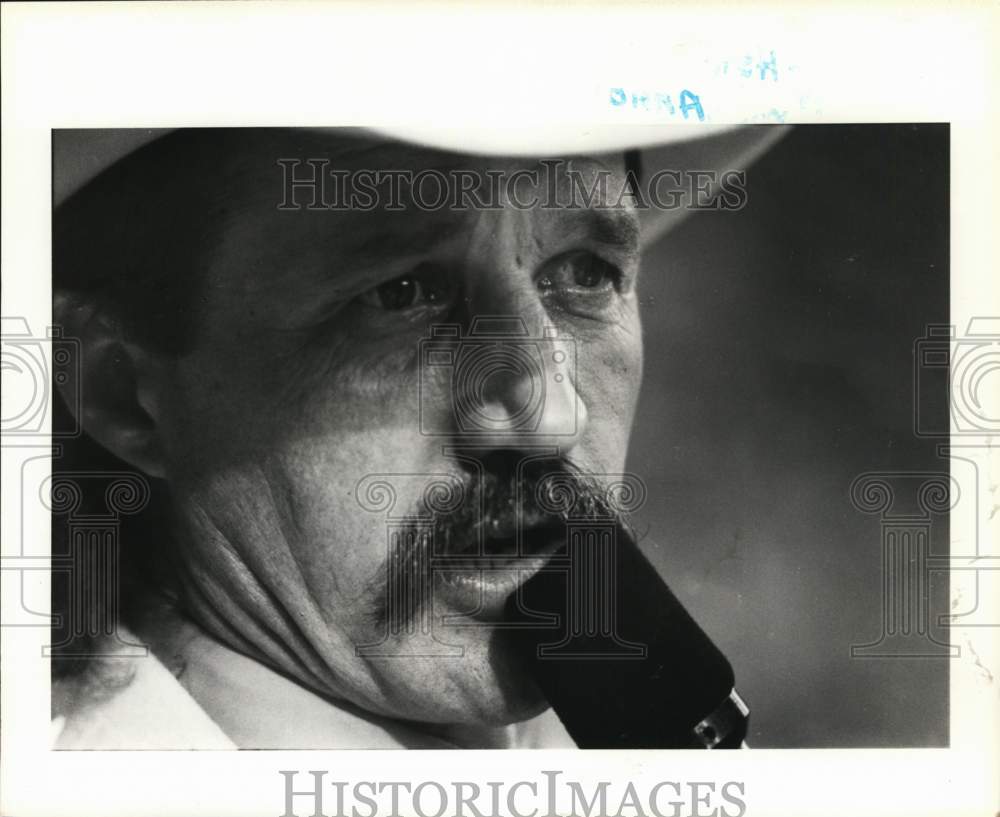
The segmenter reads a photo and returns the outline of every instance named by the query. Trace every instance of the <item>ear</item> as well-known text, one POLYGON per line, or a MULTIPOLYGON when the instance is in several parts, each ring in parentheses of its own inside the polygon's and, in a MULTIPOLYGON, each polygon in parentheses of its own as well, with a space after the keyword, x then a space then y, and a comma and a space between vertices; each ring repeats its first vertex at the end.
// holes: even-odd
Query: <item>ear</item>
POLYGON ((59 291, 53 295, 53 314, 55 323, 63 328, 65 336, 79 339, 81 346, 79 398, 64 400, 71 411, 80 413, 76 420, 90 436, 117 457, 135 466, 151 477, 163 478, 165 472, 160 421, 163 407, 158 397, 165 373, 162 358, 125 339, 120 322, 88 296, 59 291))

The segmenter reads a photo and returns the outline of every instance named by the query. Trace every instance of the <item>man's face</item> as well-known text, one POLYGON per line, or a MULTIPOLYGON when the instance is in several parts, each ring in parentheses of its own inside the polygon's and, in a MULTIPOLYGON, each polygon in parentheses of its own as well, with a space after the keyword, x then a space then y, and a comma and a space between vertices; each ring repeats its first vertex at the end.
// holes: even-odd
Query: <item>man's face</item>
MULTIPOLYGON (((515 468, 519 458, 556 456, 593 475, 622 473, 641 372, 641 338, 635 286, 638 269, 637 219, 628 207, 559 209, 418 209, 404 193, 402 211, 281 210, 282 172, 277 159, 323 156, 319 143, 307 156, 275 146, 235 160, 212 255, 207 264, 194 350, 178 359, 156 385, 168 478, 180 517, 184 597, 202 624, 236 648, 260 658, 322 694, 392 718, 447 724, 505 724, 532 716, 545 704, 510 662, 495 624, 511 591, 544 561, 554 544, 539 533, 522 559, 508 551, 519 519, 530 535, 534 518, 519 501, 515 468), (412 534, 422 528, 412 517, 432 511, 431 483, 444 481, 482 505, 461 508, 443 549, 468 554, 483 541, 490 559, 431 570, 432 581, 401 602, 393 597, 406 570, 423 571, 440 546, 425 548, 389 536, 395 525, 412 534), (503 332, 520 322, 526 331, 514 355, 479 353, 468 343, 475 319, 487 316, 508 318, 503 332), (461 355, 446 353, 449 345, 481 356, 477 375, 455 375, 461 355), (428 352, 433 326, 458 324, 461 335, 428 352)), ((331 168, 470 169, 481 174, 542 168, 534 161, 452 157, 384 143, 332 155, 331 168)), ((614 202, 625 178, 622 158, 572 159, 585 180, 601 168, 612 171, 608 195, 614 202)), ((520 202, 544 195, 544 173, 536 189, 528 176, 516 184, 520 202)), ((494 338, 493 350, 514 348, 494 338)))

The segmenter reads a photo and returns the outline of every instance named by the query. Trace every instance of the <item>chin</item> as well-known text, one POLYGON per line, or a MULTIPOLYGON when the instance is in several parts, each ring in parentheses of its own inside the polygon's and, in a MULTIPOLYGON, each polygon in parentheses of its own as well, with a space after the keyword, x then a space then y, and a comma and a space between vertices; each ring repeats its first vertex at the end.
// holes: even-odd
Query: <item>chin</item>
POLYGON ((477 714, 479 722, 495 726, 504 726, 534 718, 549 708, 549 704, 538 686, 524 671, 520 664, 505 646, 504 632, 494 632, 489 642, 486 666, 489 680, 485 683, 477 714))
POLYGON ((525 721, 537 716, 549 708, 548 702, 534 684, 513 690, 508 686, 497 685, 492 694, 478 701, 475 711, 469 713, 469 717, 465 722, 470 724, 474 723, 492 727, 501 727, 525 721))
POLYGON ((544 712, 550 706, 534 681, 525 674, 512 655, 504 647, 502 633, 493 630, 485 639, 479 635, 465 642, 461 657, 414 656, 404 661, 407 671, 399 683, 388 682, 397 689, 392 697, 399 704, 386 713, 406 720, 467 726, 502 727, 528 720, 544 712))

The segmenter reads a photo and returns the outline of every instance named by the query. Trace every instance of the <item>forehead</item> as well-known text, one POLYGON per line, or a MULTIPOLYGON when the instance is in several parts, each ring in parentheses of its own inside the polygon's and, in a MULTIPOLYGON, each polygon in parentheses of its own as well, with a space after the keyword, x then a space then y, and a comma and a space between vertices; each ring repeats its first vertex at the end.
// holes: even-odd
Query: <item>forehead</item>
POLYGON ((623 153, 560 158, 475 156, 440 151, 351 132, 336 134, 290 131, 258 134, 245 141, 236 141, 224 152, 214 222, 207 226, 214 236, 213 272, 217 285, 239 285, 240 289, 279 286, 286 277, 321 274, 325 277, 353 274, 362 266, 428 253, 449 244, 453 249, 502 213, 516 211, 519 229, 539 244, 560 235, 582 235, 620 245, 637 244, 637 222, 628 198, 621 195, 626 182, 623 153))
POLYGON ((358 224, 374 224, 394 212, 406 212, 408 221, 420 221, 423 214, 451 215, 472 210, 512 206, 524 209, 555 209, 547 206, 561 203, 566 210, 611 206, 622 199, 621 192, 625 179, 624 153, 560 157, 521 157, 456 154, 418 145, 383 140, 351 131, 349 135, 325 137, 321 134, 278 133, 232 144, 222 155, 224 182, 222 192, 233 212, 261 215, 272 209, 317 211, 326 209, 351 215, 358 224), (540 199, 531 193, 539 190, 548 194, 540 199), (534 200, 542 207, 524 207, 534 200))
POLYGON ((467 171, 487 178, 498 172, 509 173, 558 164, 584 174, 600 169, 620 177, 624 172, 624 154, 620 152, 596 153, 591 155, 543 156, 514 156, 463 154, 410 143, 394 141, 376 134, 351 128, 322 130, 288 130, 254 129, 224 131, 222 136, 193 137, 188 145, 191 151, 210 153, 231 195, 250 196, 263 184, 272 187, 286 164, 297 179, 309 178, 313 172, 312 162, 321 163, 327 177, 376 169, 388 175, 392 172, 407 173, 411 177, 424 171, 441 171, 458 176, 467 171))

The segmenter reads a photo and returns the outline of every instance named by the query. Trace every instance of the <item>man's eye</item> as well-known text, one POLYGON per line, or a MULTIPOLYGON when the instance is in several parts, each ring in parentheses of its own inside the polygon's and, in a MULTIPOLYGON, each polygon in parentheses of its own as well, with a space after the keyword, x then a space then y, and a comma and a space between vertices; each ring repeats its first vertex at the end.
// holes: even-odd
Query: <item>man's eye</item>
POLYGON ((571 289, 588 291, 604 291, 617 286, 623 276, 618 268, 592 253, 580 252, 558 258, 544 270, 538 281, 539 288, 543 290, 571 289))
POLYGON ((394 311, 406 309, 419 302, 422 292, 419 282, 411 276, 406 275, 381 284, 365 292, 360 296, 360 300, 367 305, 389 311, 394 311))
POLYGON ((399 311, 427 305, 437 305, 447 300, 448 288, 442 276, 435 274, 435 270, 426 270, 419 268, 415 272, 406 274, 382 283, 366 291, 359 296, 359 301, 367 306, 386 311, 399 311))
POLYGON ((597 288, 607 284, 614 284, 617 273, 616 268, 594 255, 586 254, 581 258, 577 259, 573 265, 574 280, 577 285, 587 288, 597 288))

